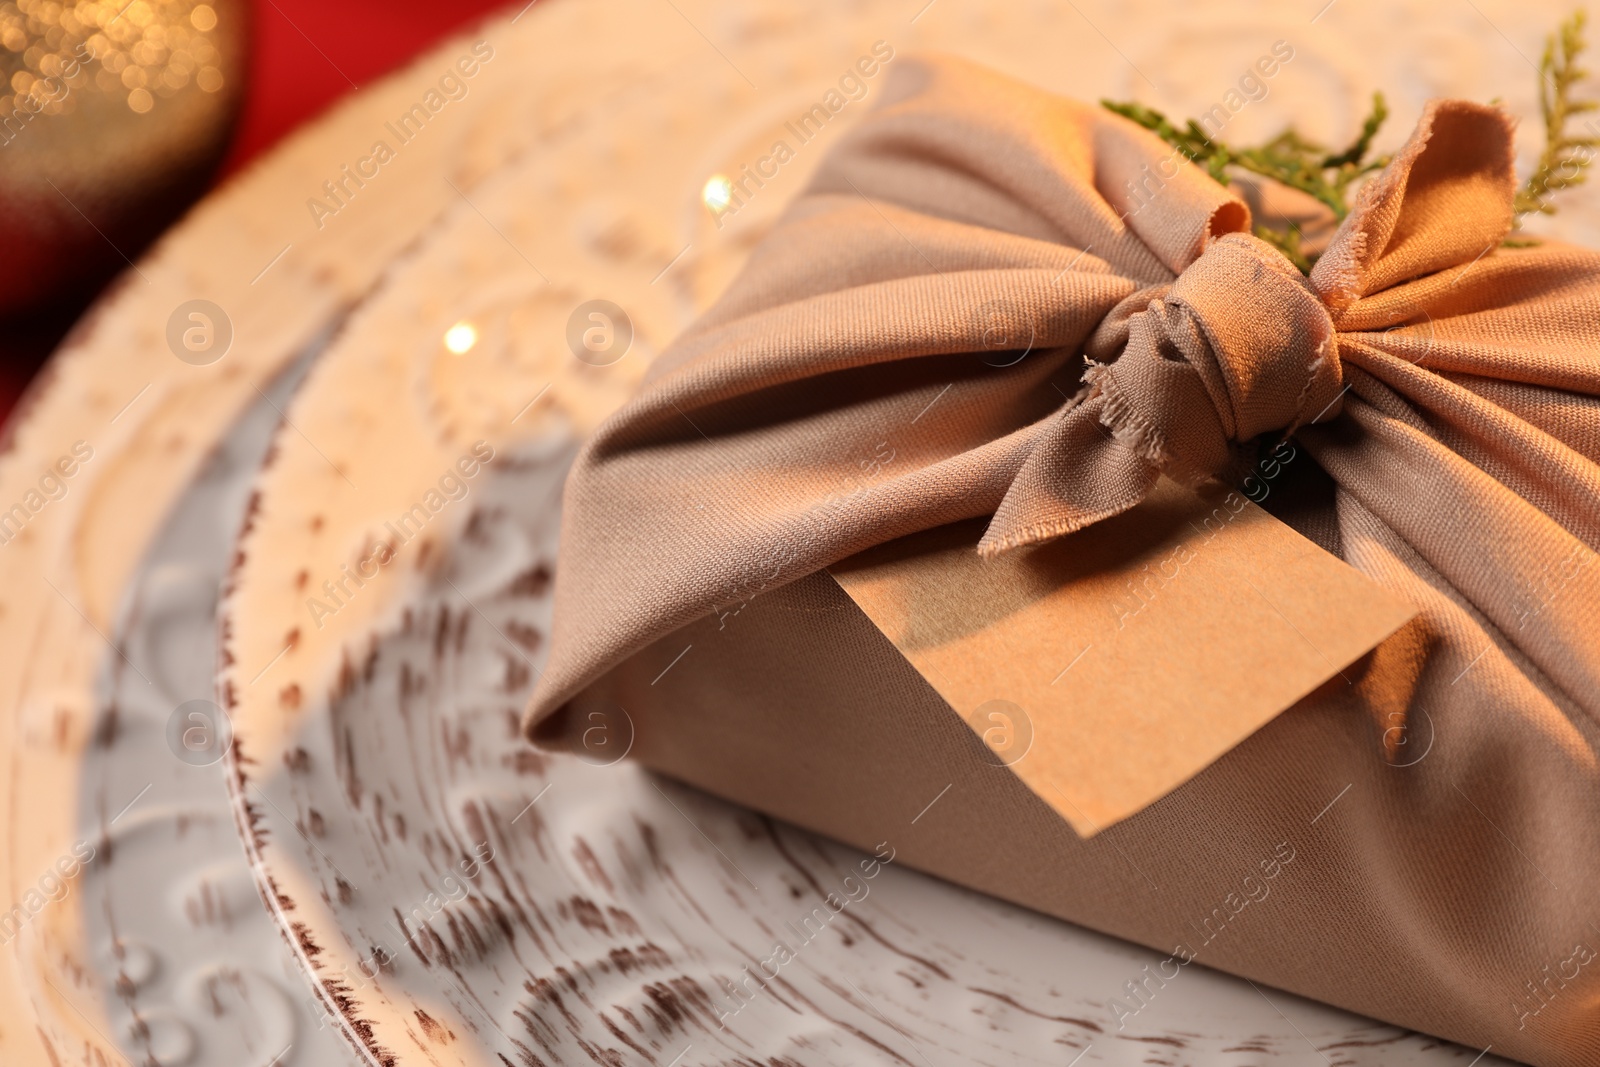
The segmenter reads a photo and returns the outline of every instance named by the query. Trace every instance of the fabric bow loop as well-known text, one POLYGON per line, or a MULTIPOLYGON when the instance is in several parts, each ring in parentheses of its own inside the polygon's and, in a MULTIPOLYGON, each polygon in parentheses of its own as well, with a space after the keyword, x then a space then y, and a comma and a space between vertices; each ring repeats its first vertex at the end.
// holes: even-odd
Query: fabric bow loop
POLYGON ((1306 281, 1283 256, 1259 238, 1235 232, 1217 240, 1169 286, 1140 291, 1113 310, 1086 346, 1090 361, 1081 400, 1065 414, 1063 432, 1046 437, 1019 477, 1018 503, 1009 492, 979 550, 989 554, 1082 527, 1138 502, 1161 473, 1190 485, 1227 473, 1240 444, 1271 431, 1287 432, 1338 414, 1341 375, 1332 317, 1306 281), (1039 497, 1035 480, 1057 478, 1055 498, 1039 497))

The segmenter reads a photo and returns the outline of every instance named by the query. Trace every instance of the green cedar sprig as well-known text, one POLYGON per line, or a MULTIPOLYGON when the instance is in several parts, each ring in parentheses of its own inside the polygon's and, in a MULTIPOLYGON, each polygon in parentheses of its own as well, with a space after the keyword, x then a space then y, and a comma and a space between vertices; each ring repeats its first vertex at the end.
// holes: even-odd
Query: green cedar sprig
MULTIPOLYGON (((1151 130, 1222 184, 1228 184, 1230 168, 1237 167, 1306 193, 1328 207, 1339 221, 1350 212, 1349 191, 1358 180, 1388 164, 1390 156, 1369 156, 1372 142, 1389 113, 1382 93, 1373 93, 1372 107, 1354 141, 1336 153, 1288 129, 1260 146, 1238 148, 1209 135, 1194 118, 1179 126, 1159 111, 1134 102, 1100 101, 1104 107, 1151 130)), ((1577 115, 1600 110, 1600 103, 1573 99, 1573 89, 1588 76, 1577 61, 1586 47, 1584 14, 1580 9, 1548 38, 1540 69, 1540 102, 1547 141, 1536 168, 1516 197, 1515 210, 1518 222, 1529 213, 1552 214, 1551 194, 1580 185, 1600 143, 1600 137, 1573 136, 1566 126, 1577 115)), ((1256 235, 1274 245, 1301 270, 1309 274, 1314 259, 1303 252, 1298 228, 1278 229, 1257 224, 1256 235)), ((1509 239, 1508 244, 1527 244, 1509 239)))
POLYGON ((1528 214, 1552 214, 1551 194, 1583 183, 1600 138, 1571 136, 1566 127, 1574 116, 1597 110, 1598 105, 1593 100, 1573 100, 1572 89, 1589 75, 1577 62, 1587 44, 1584 38, 1585 13, 1580 9, 1548 38, 1540 65, 1539 99, 1545 132, 1545 147, 1533 172, 1516 196, 1515 211, 1519 223, 1528 214))
MULTIPOLYGON (((1156 133, 1220 183, 1227 185, 1229 168, 1235 166, 1304 192, 1328 207, 1339 220, 1349 213, 1348 192, 1354 181, 1388 164, 1389 156, 1368 158, 1373 138, 1389 114, 1382 93, 1374 93, 1372 108, 1355 140, 1337 153, 1288 130, 1260 146, 1237 148, 1211 136, 1192 118, 1179 128, 1161 112, 1133 102, 1102 101, 1103 106, 1156 133)), ((1278 229, 1257 225, 1257 236, 1273 244, 1303 271, 1310 272, 1311 261, 1300 251, 1300 235, 1297 229, 1278 229)))

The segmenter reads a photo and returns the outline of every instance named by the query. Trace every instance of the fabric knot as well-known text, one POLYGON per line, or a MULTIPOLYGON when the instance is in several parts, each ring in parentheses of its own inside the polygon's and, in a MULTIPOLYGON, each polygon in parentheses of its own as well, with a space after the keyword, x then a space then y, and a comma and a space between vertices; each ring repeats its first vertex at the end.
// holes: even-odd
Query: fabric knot
POLYGON ((987 556, 1071 532, 1128 509, 1144 497, 1162 474, 1190 485, 1230 473, 1240 456, 1238 446, 1268 432, 1290 433, 1307 423, 1331 419, 1339 413, 1343 381, 1334 324, 1326 305, 1288 260, 1264 241, 1242 232, 1215 238, 1172 283, 1136 291, 1111 310, 1084 346, 1089 360, 1084 389, 1055 423, 1039 434, 1034 449, 1010 487, 978 549, 987 556))
POLYGON ((1338 414, 1341 373, 1331 316, 1298 271, 1267 243, 1246 234, 1231 234, 1218 239, 1157 298, 1146 300, 1144 309, 1128 316, 1126 330, 1112 322, 1089 344, 1091 363, 1085 381, 1103 400, 1098 418, 1117 440, 1178 481, 1191 485, 1227 472, 1239 444, 1273 431, 1292 432, 1302 425, 1338 414), (1125 335, 1123 350, 1100 362, 1107 341, 1125 335))

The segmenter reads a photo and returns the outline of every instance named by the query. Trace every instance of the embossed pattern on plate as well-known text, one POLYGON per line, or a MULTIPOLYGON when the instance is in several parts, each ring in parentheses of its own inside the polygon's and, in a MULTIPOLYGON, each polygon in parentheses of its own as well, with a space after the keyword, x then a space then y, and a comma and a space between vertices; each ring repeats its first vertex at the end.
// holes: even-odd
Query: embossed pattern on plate
POLYGON ((86 751, 77 839, 92 850, 79 889, 89 948, 113 1038, 131 1062, 146 1067, 332 1067, 356 1062, 351 1050, 326 1028, 280 933, 264 908, 238 843, 224 782, 223 751, 226 735, 213 717, 217 601, 251 485, 287 397, 304 369, 304 361, 269 389, 220 443, 161 531, 149 555, 136 572, 115 636, 126 658, 107 659, 93 742, 86 751))

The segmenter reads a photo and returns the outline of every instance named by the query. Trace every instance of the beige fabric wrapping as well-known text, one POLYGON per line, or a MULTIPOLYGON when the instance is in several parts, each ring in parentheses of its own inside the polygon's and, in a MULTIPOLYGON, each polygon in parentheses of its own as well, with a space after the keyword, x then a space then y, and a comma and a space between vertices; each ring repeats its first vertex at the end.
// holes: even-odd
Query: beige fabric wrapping
POLYGON ((641 395, 608 421, 579 456, 567 487, 552 653, 526 722, 533 739, 559 745, 570 708, 620 701, 639 728, 636 756, 708 789, 859 844, 894 836, 913 866, 1166 951, 1186 944, 1202 962, 1407 1026, 1541 1064, 1600 1063, 1600 966, 1583 966, 1600 946, 1600 566, 1600 254, 1553 244, 1505 248, 1514 182, 1509 121, 1496 109, 1452 100, 1430 104, 1405 149, 1364 190, 1308 282, 1249 230, 1246 206, 1131 122, 950 59, 898 65, 877 109, 839 145, 724 298, 659 358, 641 395), (1009 774, 984 764, 979 743, 819 569, 874 544, 970 518, 978 551, 992 554, 1058 536, 1135 505, 1162 473, 1184 481, 1236 476, 1248 444, 1289 433, 1315 461, 1293 463, 1268 503, 1305 534, 1419 607, 1417 622, 1158 805, 1083 842, 1009 774), (1206 918, 1282 840, 1297 850, 1293 882, 1216 938, 1206 918), (906 817, 950 781, 968 798, 906 837, 906 817), (695 653, 660 686, 651 681, 690 640, 695 653))

